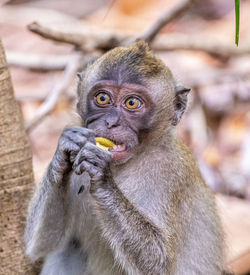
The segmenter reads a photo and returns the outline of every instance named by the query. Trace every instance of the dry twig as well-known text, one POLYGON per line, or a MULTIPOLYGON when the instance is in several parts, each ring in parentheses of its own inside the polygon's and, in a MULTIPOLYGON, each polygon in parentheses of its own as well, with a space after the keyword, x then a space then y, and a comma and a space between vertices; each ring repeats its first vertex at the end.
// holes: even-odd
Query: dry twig
POLYGON ((25 127, 28 132, 30 131, 42 121, 54 108, 58 100, 60 95, 69 87, 78 70, 80 66, 80 62, 82 58, 82 56, 77 53, 72 58, 66 67, 64 72, 63 73, 61 78, 56 84, 47 97, 43 103, 39 108, 34 116, 34 118, 25 125, 25 127))
POLYGON ((79 49, 83 50, 85 52, 92 52, 96 50, 107 50, 120 45, 130 37, 125 34, 121 34, 117 35, 110 32, 94 31, 90 28, 90 30, 83 29, 81 33, 72 33, 61 31, 54 29, 46 27, 36 22, 31 23, 33 24, 28 25, 28 29, 33 32, 47 39, 50 39, 55 41, 60 42, 66 43, 74 45, 79 49))
POLYGON ((240 48, 233 45, 229 45, 225 43, 223 44, 214 42, 212 38, 210 38, 199 36, 192 36, 184 34, 161 34, 163 35, 158 35, 152 44, 152 48, 156 51, 184 50, 193 51, 201 51, 206 53, 215 57, 224 59, 235 56, 238 56, 250 53, 250 46, 242 43, 240 48))
MULTIPOLYGON (((16 96, 16 100, 21 103, 24 102, 40 102, 44 101, 47 97, 46 95, 39 95, 33 94, 37 91, 33 91, 21 96, 16 96)), ((76 98, 76 95, 71 92, 67 93, 65 93, 64 96, 67 100, 72 100, 76 98)))
POLYGON ((185 11, 193 4, 194 0, 183 0, 179 2, 178 2, 174 7, 166 12, 149 28, 139 39, 143 40, 149 43, 153 40, 163 27, 165 26, 171 21, 181 15, 185 11))
POLYGON ((83 40, 82 36, 77 34, 73 33, 66 32, 66 33, 62 31, 60 32, 44 26, 36 22, 34 22, 28 25, 28 29, 33 32, 38 34, 43 37, 47 39, 50 39, 55 41, 60 42, 71 44, 76 46, 79 47, 82 45, 83 41, 83 40))
MULTIPOLYGON (((153 50, 158 51, 183 50, 202 51, 215 57, 225 59, 234 56, 244 55, 250 53, 250 47, 242 42, 239 48, 225 44, 214 42, 211 38, 192 36, 184 34, 159 34, 153 42, 151 46, 153 50)), ((122 34, 118 34, 95 32, 89 32, 85 30, 82 33, 74 34, 66 32, 53 30, 36 23, 31 24, 33 25, 29 25, 29 29, 43 37, 58 41, 69 43, 74 45, 86 52, 93 52, 96 50, 107 50, 119 45, 126 44, 126 41, 134 41, 134 37, 122 34)))
POLYGON ((64 69, 71 58, 71 56, 69 55, 43 55, 29 54, 27 59, 27 54, 16 52, 14 52, 10 51, 6 53, 8 65, 15 66, 29 69, 34 70, 40 70, 44 71, 55 70, 62 70, 64 69))

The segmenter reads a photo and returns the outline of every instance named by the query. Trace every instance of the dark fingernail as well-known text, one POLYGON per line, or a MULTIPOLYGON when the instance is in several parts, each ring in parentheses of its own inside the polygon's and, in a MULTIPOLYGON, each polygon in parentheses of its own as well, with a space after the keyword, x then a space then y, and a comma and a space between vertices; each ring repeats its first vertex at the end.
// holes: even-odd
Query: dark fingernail
POLYGON ((79 190, 78 193, 79 194, 83 192, 84 190, 84 185, 82 185, 79 190))

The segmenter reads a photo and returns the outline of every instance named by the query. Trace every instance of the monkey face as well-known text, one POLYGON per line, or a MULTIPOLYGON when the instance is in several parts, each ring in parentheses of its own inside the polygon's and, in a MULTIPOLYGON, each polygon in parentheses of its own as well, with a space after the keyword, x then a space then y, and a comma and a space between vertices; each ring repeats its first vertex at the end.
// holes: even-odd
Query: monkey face
POLYGON ((116 145, 110 149, 115 163, 124 163, 135 154, 144 140, 146 145, 153 144, 160 138, 164 136, 166 131, 171 131, 172 127, 178 123, 186 107, 188 89, 181 86, 177 89, 175 80, 167 66, 159 59, 152 54, 146 43, 140 41, 128 47, 118 47, 108 52, 99 58, 92 64, 87 66, 86 70, 79 75, 80 79, 78 89, 78 98, 77 109, 83 121, 84 126, 95 130, 96 136, 108 138, 113 141, 116 145))
POLYGON ((108 149, 112 154, 113 160, 116 164, 125 162, 132 157, 141 141, 142 137, 151 127, 151 118, 154 106, 150 98, 149 93, 145 87, 137 84, 125 84, 119 85, 113 81, 107 80, 97 82, 90 90, 87 99, 87 111, 85 117, 85 123, 88 128, 95 130, 97 136, 101 136, 112 140, 116 145, 108 149))

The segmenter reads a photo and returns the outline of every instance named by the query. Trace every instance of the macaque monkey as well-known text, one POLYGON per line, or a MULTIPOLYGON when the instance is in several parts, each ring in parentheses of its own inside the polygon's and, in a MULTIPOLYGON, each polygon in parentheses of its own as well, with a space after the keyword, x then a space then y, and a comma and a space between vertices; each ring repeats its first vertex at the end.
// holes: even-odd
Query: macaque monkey
POLYGON ((214 196, 203 180, 189 149, 176 137, 175 128, 185 110, 189 90, 177 83, 168 67, 149 50, 146 43, 139 41, 128 47, 118 47, 108 52, 89 65, 79 76, 77 109, 82 123, 81 127, 73 127, 65 129, 59 140, 57 149, 44 177, 30 204, 25 237, 27 255, 33 260, 44 259, 41 275, 167 275, 213 275, 222 274, 224 265, 223 238, 221 226, 216 209, 214 196), (104 137, 116 144, 107 150, 96 146, 95 137, 104 137))

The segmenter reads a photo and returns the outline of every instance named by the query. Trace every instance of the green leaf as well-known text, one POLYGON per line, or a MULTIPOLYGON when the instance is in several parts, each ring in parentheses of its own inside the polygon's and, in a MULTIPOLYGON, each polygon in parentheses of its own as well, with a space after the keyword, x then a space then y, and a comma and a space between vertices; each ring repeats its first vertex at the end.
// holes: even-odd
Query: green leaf
POLYGON ((238 47, 239 39, 239 32, 240 16, 240 0, 235 0, 235 43, 238 47))

